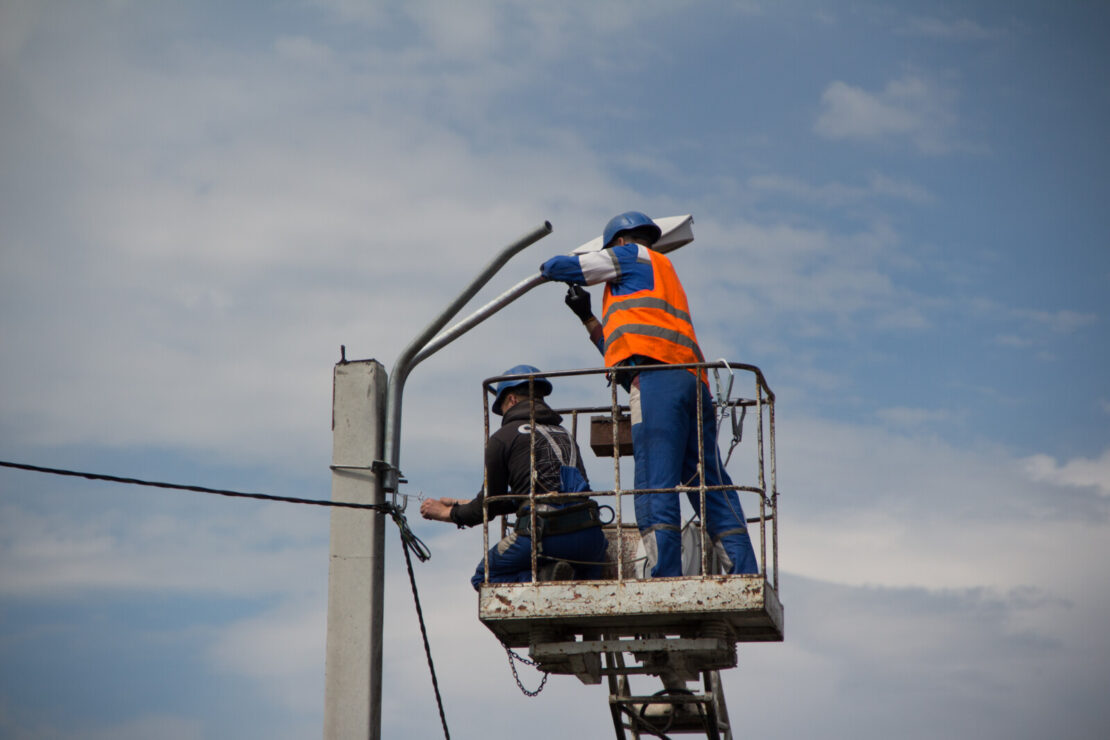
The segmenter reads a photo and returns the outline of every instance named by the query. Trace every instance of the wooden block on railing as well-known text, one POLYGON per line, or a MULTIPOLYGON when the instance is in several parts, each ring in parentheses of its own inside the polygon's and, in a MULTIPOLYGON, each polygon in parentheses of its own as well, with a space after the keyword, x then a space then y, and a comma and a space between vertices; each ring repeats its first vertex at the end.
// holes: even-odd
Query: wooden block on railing
MULTIPOLYGON (((613 438, 613 419, 608 416, 593 416, 590 420, 590 445, 595 454, 602 457, 611 457, 614 451, 613 438)), ((622 416, 617 418, 617 432, 619 456, 629 456, 633 455, 633 449, 630 417, 622 416)))

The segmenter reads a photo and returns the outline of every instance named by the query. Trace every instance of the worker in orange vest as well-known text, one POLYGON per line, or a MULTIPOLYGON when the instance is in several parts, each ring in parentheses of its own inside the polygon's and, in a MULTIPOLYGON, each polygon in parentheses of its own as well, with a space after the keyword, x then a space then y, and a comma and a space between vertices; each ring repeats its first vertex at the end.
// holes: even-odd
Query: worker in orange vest
MULTIPOLYGON (((617 380, 629 390, 636 490, 648 490, 700 485, 698 473, 698 407, 700 402, 706 486, 733 485, 720 459, 714 411, 705 371, 685 368, 638 370, 641 365, 704 363, 692 322, 686 294, 668 257, 650 248, 661 237, 661 230, 648 216, 636 210, 616 215, 603 229, 602 250, 574 256, 556 256, 540 266, 544 277, 570 284, 565 303, 580 317, 609 367, 618 367, 617 380), (577 286, 605 283, 601 322, 592 313, 589 293, 577 286)), ((681 576, 681 512, 677 492, 635 494, 634 501, 636 516, 652 577, 681 576)), ((758 567, 736 490, 707 491, 705 527, 728 574, 757 573, 758 567)), ((694 510, 701 513, 698 493, 687 493, 694 510)))

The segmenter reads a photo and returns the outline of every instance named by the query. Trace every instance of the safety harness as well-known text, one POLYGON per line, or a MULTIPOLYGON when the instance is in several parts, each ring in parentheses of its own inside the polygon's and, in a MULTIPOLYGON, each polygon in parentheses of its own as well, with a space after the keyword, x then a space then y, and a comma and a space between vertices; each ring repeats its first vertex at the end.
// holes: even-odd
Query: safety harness
MULTIPOLYGON (((567 534, 602 525, 598 503, 592 499, 576 497, 562 502, 536 504, 535 519, 538 538, 567 534)), ((567 493, 585 492, 590 490, 587 482, 577 466, 578 462, 576 445, 572 442, 566 446, 566 456, 563 447, 554 438, 553 431, 570 438, 564 428, 535 424, 532 429, 543 436, 560 465, 560 491, 567 493)), ((518 510, 514 530, 518 536, 532 536, 532 518, 529 504, 525 503, 518 510)))
MULTIPOLYGON (((571 533, 602 525, 599 508, 597 502, 589 500, 555 505, 539 504, 536 509, 536 527, 540 538, 571 533)), ((528 505, 524 504, 518 511, 514 530, 518 536, 531 536, 531 518, 528 505)))

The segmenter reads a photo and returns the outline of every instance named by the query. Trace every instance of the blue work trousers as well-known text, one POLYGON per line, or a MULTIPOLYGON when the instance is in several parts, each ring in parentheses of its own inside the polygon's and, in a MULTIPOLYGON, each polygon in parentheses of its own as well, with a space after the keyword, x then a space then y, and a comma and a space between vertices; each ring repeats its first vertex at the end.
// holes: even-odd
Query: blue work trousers
MULTIPOLYGON (((545 536, 542 541, 542 552, 538 557, 537 568, 558 559, 567 560, 574 568, 574 580, 600 579, 607 548, 607 542, 601 527, 596 526, 570 533, 545 536)), ((497 583, 530 582, 532 578, 531 569, 531 557, 532 537, 525 535, 518 535, 515 531, 511 532, 489 551, 490 573, 490 582, 497 583)), ((485 579, 484 560, 479 562, 470 582, 477 591, 485 579)))
MULTIPOLYGON (((683 485, 699 485, 697 403, 701 403, 704 464, 707 485, 733 485, 720 460, 713 407, 708 388, 687 369, 643 370, 631 392, 632 435, 635 465, 635 488, 640 489, 663 489, 683 485)), ((637 524, 643 540, 652 577, 681 576, 681 510, 677 492, 634 495, 637 524)), ((749 574, 758 572, 758 566, 736 490, 719 490, 706 493, 706 529, 728 574, 749 574)), ((702 512, 698 492, 688 492, 688 498, 695 512, 702 512)))

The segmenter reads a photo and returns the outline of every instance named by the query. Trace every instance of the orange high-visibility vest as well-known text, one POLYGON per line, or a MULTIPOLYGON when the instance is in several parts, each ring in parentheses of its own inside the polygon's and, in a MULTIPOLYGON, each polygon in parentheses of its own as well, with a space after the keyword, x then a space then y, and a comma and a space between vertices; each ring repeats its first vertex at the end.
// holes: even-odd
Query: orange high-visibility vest
POLYGON ((613 295, 607 282, 603 298, 603 313, 604 359, 607 366, 614 366, 634 355, 642 355, 667 364, 679 364, 704 362, 691 319, 686 295, 669 258, 648 248, 653 272, 653 288, 624 295, 613 295))

